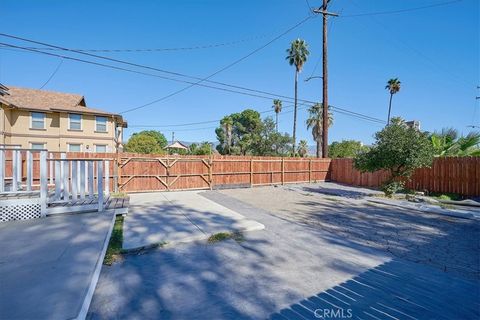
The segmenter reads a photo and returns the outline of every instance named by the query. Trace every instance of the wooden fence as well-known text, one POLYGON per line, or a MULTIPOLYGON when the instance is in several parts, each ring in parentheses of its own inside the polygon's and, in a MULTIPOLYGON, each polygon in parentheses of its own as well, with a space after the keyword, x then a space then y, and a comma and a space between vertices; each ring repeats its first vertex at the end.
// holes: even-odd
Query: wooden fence
POLYGON ((330 159, 309 159, 266 157, 214 156, 210 157, 200 156, 151 156, 128 154, 122 154, 119 158, 118 171, 120 190, 130 192, 173 190, 226 188, 228 187, 269 185, 319 181, 323 181, 329 178, 330 164, 330 159))
MULTIPOLYGON (((454 193, 466 196, 480 196, 480 157, 446 157, 435 159, 431 168, 422 168, 415 171, 410 182, 408 182, 406 186, 411 189, 422 191, 448 193, 454 193)), ((379 171, 371 173, 362 173, 353 168, 353 159, 332 159, 331 168, 331 180, 337 182, 356 186, 375 187, 379 187, 388 179, 389 175, 387 171, 379 171)))
MULTIPOLYGON (((261 157, 227 156, 184 156, 150 155, 123 153, 90 153, 68 152, 65 157, 69 159, 85 159, 94 158, 103 159, 105 164, 104 184, 107 190, 131 192, 163 191, 174 190, 222 188, 241 186, 253 186, 322 181, 327 180, 357 186, 378 187, 388 179, 388 172, 361 173, 353 168, 353 159, 332 159, 261 157)), ((468 196, 480 196, 480 157, 449 158, 436 158, 431 168, 418 169, 414 174, 412 181, 407 184, 409 188, 422 191, 456 193, 468 196)), ((37 188, 40 178, 38 153, 33 153, 31 161, 24 156, 22 169, 16 172, 19 176, 18 180, 27 180, 28 167, 27 162, 32 161, 33 189, 37 188)), ((5 152, 4 176, 7 181, 12 178, 12 162, 21 160, 5 152)), ((48 175, 51 185, 54 170, 54 161, 49 161, 48 175)), ((63 156, 59 153, 49 153, 48 159, 58 159, 63 156)))

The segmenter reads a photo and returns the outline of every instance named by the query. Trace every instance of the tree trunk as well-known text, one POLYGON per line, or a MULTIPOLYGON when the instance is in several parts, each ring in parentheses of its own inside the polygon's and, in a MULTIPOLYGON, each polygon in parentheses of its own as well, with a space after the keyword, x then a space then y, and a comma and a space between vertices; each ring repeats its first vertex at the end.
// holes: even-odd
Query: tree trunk
POLYGON ((278 134, 278 112, 276 112, 276 131, 278 134))
POLYGON ((322 156, 322 151, 321 153, 322 145, 322 139, 318 138, 316 141, 317 147, 316 145, 317 151, 317 158, 321 158, 322 156))
POLYGON ((387 124, 388 126, 390 122, 391 108, 391 107, 393 95, 392 93, 390 95, 389 104, 388 115, 387 124))
POLYGON ((293 142, 292 155, 295 156, 296 148, 296 132, 297 112, 297 91, 298 75, 298 71, 296 68, 295 74, 295 78, 294 97, 294 114, 293 133, 293 142))

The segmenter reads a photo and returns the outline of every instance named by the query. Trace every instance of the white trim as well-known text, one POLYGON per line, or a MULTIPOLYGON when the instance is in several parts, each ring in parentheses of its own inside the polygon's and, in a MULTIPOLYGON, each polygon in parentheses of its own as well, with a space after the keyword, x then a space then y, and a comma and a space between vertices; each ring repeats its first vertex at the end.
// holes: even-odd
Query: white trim
POLYGON ((95 131, 98 132, 107 133, 108 131, 108 117, 104 116, 95 116, 95 131), (99 122, 98 123, 98 118, 104 118, 105 120, 105 131, 102 131, 98 130, 98 126, 99 122))
POLYGON ((30 114, 30 129, 46 129, 46 113, 42 112, 35 112, 31 111, 30 114), (41 128, 34 128, 33 125, 33 114, 42 114, 43 116, 43 127, 41 128))
POLYGON ((83 148, 83 144, 81 143, 67 143, 67 150, 70 152, 82 152, 83 148), (80 150, 78 151, 71 151, 70 148, 71 145, 76 145, 74 146, 78 145, 80 146, 80 150))
POLYGON ((45 149, 46 143, 47 142, 29 142, 30 146, 30 149, 36 149, 33 146, 34 144, 39 145, 43 145, 42 148, 38 149, 40 150, 45 149))
POLYGON ((71 130, 79 131, 83 130, 83 115, 78 113, 68 113, 68 129, 71 130), (80 128, 78 129, 72 129, 71 126, 71 120, 70 116, 72 115, 76 115, 80 116, 80 128))

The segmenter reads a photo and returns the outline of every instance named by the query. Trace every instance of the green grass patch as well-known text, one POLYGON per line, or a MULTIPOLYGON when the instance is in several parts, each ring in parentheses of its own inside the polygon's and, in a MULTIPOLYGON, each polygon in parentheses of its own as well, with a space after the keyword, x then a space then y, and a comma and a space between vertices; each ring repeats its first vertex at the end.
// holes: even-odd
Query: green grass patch
POLYGON ((462 200, 462 198, 459 194, 451 193, 430 193, 430 196, 436 199, 440 200, 457 201, 462 200))
POLYGON ((124 216, 117 216, 115 220, 115 224, 114 225, 109 243, 104 260, 104 265, 112 265, 119 257, 122 252, 123 236, 123 228, 124 216))
POLYGON ((244 241, 243 233, 239 232, 221 232, 212 235, 207 239, 208 243, 213 244, 222 241, 230 239, 232 239, 238 242, 240 242, 244 241))
POLYGON ((111 193, 110 196, 112 198, 122 198, 127 197, 127 193, 123 192, 113 192, 115 193, 111 193))

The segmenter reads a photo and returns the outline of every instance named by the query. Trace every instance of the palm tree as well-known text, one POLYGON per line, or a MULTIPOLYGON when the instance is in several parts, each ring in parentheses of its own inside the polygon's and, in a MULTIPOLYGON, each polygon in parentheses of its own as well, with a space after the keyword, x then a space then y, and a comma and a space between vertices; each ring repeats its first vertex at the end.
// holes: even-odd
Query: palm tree
POLYGON ((306 140, 300 140, 298 149, 298 153, 301 157, 305 157, 308 153, 308 144, 306 140))
POLYGON ((388 80, 387 84, 385 88, 385 89, 389 90, 390 94, 389 107, 388 114, 387 125, 388 125, 390 121, 391 107, 393 95, 399 92, 401 87, 401 82, 397 79, 399 78, 393 78, 389 80, 388 80))
POLYGON ((293 156, 295 156, 296 136, 297 109, 297 96, 298 92, 297 88, 298 84, 298 74, 302 69, 307 60, 309 55, 308 46, 305 40, 297 39, 292 42, 290 47, 287 51, 287 56, 286 58, 291 66, 295 66, 295 85, 294 108, 294 112, 293 137, 293 145, 292 150, 293 156))
MULTIPOLYGON (((317 144, 316 149, 317 147, 316 154, 319 159, 322 155, 321 152, 321 148, 323 137, 322 129, 323 127, 323 108, 321 103, 317 103, 309 108, 308 111, 309 116, 306 121, 307 129, 312 129, 312 135, 317 144)), ((329 128, 333 123, 333 117, 331 112, 328 112, 328 120, 329 128)))
POLYGON ((282 110, 282 101, 278 99, 274 99, 272 109, 273 107, 276 114, 276 130, 278 133, 278 116, 279 114, 282 110))
POLYGON ((231 117, 226 117, 220 121, 224 132, 225 137, 224 144, 224 150, 225 154, 230 154, 232 142, 232 138, 233 120, 231 117))
POLYGON ((480 132, 471 132, 465 136, 459 137, 458 131, 453 128, 445 128, 440 132, 431 133, 430 139, 434 148, 435 156, 443 157, 450 156, 480 156, 480 132))

